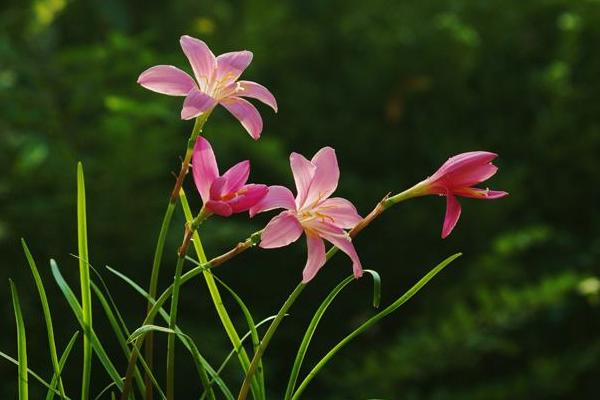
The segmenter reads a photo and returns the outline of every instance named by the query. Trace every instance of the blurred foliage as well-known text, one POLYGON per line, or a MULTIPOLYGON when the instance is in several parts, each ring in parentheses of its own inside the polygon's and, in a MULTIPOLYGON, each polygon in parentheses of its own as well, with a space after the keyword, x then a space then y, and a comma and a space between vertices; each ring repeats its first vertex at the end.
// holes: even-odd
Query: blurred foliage
MULTIPOLYGON (((141 320, 144 301, 101 267, 109 264, 147 286, 156 234, 191 123, 178 120, 181 100, 148 92, 135 84, 138 73, 155 64, 171 64, 190 69, 177 44, 181 33, 201 37, 218 53, 247 47, 256 54, 244 77, 267 85, 278 98, 280 113, 258 106, 266 123, 261 141, 255 144, 223 108, 215 112, 205 130, 224 166, 249 157, 254 181, 291 184, 286 155, 295 150, 309 156, 326 144, 336 148, 342 171, 339 194, 353 200, 364 214, 386 193, 403 189, 433 172, 449 155, 478 148, 498 152, 500 170, 489 186, 511 192, 511 197, 497 202, 463 201, 463 214, 455 232, 445 241, 439 240, 444 200, 429 197, 394 208, 355 241, 364 264, 382 273, 385 305, 413 283, 430 266, 458 249, 466 254, 415 299, 337 357, 307 392, 306 398, 458 399, 553 398, 594 398, 600 366, 598 307, 600 264, 600 164, 600 82, 597 77, 600 70, 600 2, 596 0, 435 0, 227 1, 5 0, 0 7, 0 249, 0 283, 13 276, 20 291, 30 342, 31 368, 50 374, 40 308, 18 240, 26 237, 47 283, 52 308, 56 309, 58 342, 61 350, 77 326, 49 275, 47 259, 57 258, 68 280, 77 278, 75 213, 75 162, 82 159, 87 175, 91 261, 103 274, 133 329, 141 320)), ((274 313, 300 277, 306 248, 300 243, 284 250, 249 252, 222 268, 219 274, 247 300, 258 320, 274 313)), ((306 291, 265 356, 274 399, 283 391, 296 346, 311 315, 330 288, 350 272, 347 260, 338 256, 306 291)), ((199 282, 183 288, 180 321, 212 363, 220 362, 228 347, 203 285, 199 282)), ((369 313, 369 283, 359 282, 333 306, 308 354, 306 368, 369 313)), ((209 254, 216 255, 266 222, 267 216, 251 220, 241 217, 207 222, 204 236, 209 254)), ((0 348, 17 351, 8 284, 0 286, 2 324, 0 348)), ((177 213, 163 265, 164 285, 169 281, 184 219, 177 213)), ((16 368, 0 362, 0 398, 15 398, 16 368)), ((96 318, 98 332, 115 354, 119 351, 104 320, 96 318)), ((77 385, 79 360, 75 357, 66 383, 77 385)), ((181 394, 199 388, 196 381, 179 379, 181 394)), ((225 378, 234 385, 240 374, 230 367, 225 378)), ((228 298, 241 331, 244 319, 228 298)), ((200 204, 193 187, 187 186, 194 207, 200 204)))

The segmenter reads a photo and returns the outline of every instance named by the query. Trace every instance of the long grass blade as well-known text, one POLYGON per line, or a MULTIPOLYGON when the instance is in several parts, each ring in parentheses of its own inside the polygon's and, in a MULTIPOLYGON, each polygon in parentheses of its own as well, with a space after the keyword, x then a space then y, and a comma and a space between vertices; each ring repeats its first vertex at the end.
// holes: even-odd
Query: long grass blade
POLYGON ((71 308, 78 322, 83 329, 88 331, 91 344, 98 358, 108 374, 115 383, 118 388, 122 389, 123 384, 122 379, 94 331, 87 326, 84 321, 82 308, 73 292, 62 276, 58 267, 55 261, 51 259, 50 263, 53 276, 64 296, 71 308))
POLYGON ((92 345, 91 341, 92 319, 91 291, 90 287, 89 264, 87 236, 87 227, 86 206, 85 183, 82 162, 77 163, 77 214, 79 265, 80 275, 81 297, 82 318, 84 334, 83 343, 83 359, 81 395, 82 400, 89 398, 92 361, 92 345))
MULTIPOLYGON (((50 383, 50 387, 45 400, 52 400, 57 391, 56 388, 58 382, 58 378, 59 378, 75 343, 79 335, 79 331, 76 331, 71 338, 66 347, 59 361, 59 366, 58 370, 54 375, 50 383)), ((64 398, 67 397, 64 395, 60 395, 64 398)))
POLYGON ((308 385, 331 358, 347 344, 352 340, 375 324, 380 320, 393 312, 411 298, 434 277, 453 261, 462 255, 462 253, 457 253, 444 260, 432 269, 422 278, 399 298, 383 310, 373 316, 348 335, 337 344, 319 361, 302 382, 292 397, 291 400, 298 400, 308 385))
POLYGON ((47 298, 46 292, 42 280, 35 262, 31 253, 24 239, 21 239, 21 243, 27 260, 31 270, 38 292, 41 303, 47 331, 50 355, 54 373, 58 378, 58 387, 61 397, 64 398, 65 394, 64 387, 59 372, 59 364, 55 340, 51 313, 47 298))
MULTIPOLYGON (((32 370, 28 368, 27 369, 27 373, 30 375, 41 384, 47 388, 51 390, 53 390, 48 382, 47 382, 39 375, 32 370)), ((0 351, 0 356, 13 364, 17 366, 19 366, 19 361, 5 353, 0 351)), ((56 394, 58 394, 58 390, 54 389, 56 394)), ((69 397, 66 397, 67 400, 70 400, 69 397)))
POLYGON ((18 380, 19 400, 28 400, 28 379, 27 356, 27 348, 25 327, 20 304, 16 287, 13 281, 9 280, 10 284, 13 304, 17 329, 18 359, 18 380))
MULTIPOLYGON (((356 280, 352 274, 339 283, 328 295, 320 305, 311 320, 300 345, 293 365, 285 394, 284 399, 287 400, 292 396, 301 367, 309 346, 319 323, 330 305, 337 296, 347 285, 356 280)), ((381 296, 381 279, 378 273, 372 270, 364 270, 364 272, 370 274, 373 278, 374 285, 373 294, 373 307, 378 308, 381 296)))

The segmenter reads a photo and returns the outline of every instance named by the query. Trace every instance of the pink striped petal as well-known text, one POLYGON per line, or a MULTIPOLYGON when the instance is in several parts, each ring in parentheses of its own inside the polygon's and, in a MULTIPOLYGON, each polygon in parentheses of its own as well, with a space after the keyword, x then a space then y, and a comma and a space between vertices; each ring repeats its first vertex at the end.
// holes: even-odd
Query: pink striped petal
POLYGON ((430 177, 430 180, 436 180, 447 174, 454 172, 461 169, 469 169, 475 166, 487 164, 496 158, 497 154, 485 151, 474 151, 460 154, 449 158, 438 170, 434 175, 430 177))
POLYGON ((207 90, 209 82, 214 78, 212 76, 217 64, 215 56, 205 43, 201 40, 185 35, 180 38, 180 44, 193 69, 195 77, 202 90, 207 90))
POLYGON ((444 175, 441 179, 451 187, 471 186, 482 182, 493 176, 499 168, 490 163, 481 165, 476 165, 469 168, 463 168, 444 175))
POLYGON ((167 65, 159 65, 150 68, 141 73, 137 81, 138 84, 145 88, 158 93, 174 96, 186 96, 190 91, 196 87, 194 80, 185 72, 173 66, 167 65))
POLYGON ((331 243, 349 256, 353 264, 353 273, 356 278, 360 278, 363 273, 361 263, 353 244, 350 238, 346 232, 340 228, 330 223, 316 220, 311 220, 309 228, 314 230, 323 238, 331 243))
POLYGON ((290 210, 295 210, 294 198, 292 192, 288 188, 281 186, 275 185, 268 187, 268 192, 262 200, 250 209, 250 216, 252 217, 259 213, 279 208, 284 208, 290 210))
POLYGON ((307 261, 303 273, 302 283, 306 284, 313 279, 322 266, 325 264, 326 260, 325 246, 323 240, 317 235, 308 231, 306 234, 307 242, 307 261))
POLYGON ((236 84, 236 95, 242 97, 247 97, 256 99, 262 102, 272 108, 276 113, 278 110, 278 108, 276 100, 272 93, 265 87, 255 82, 249 81, 238 81, 236 84))
POLYGON ((315 174, 316 166, 313 164, 300 154, 293 152, 290 156, 290 164, 294 179, 297 191, 297 195, 295 201, 297 209, 302 208, 306 199, 311 182, 315 174))
POLYGON ((263 126, 262 118, 256 108, 250 102, 238 97, 233 96, 221 100, 221 104, 239 120, 244 128, 246 129, 252 138, 256 140, 260 138, 263 126))
POLYGON ((329 197, 335 190, 338 184, 340 174, 335 151, 332 147, 324 147, 316 153, 311 161, 316 167, 315 173, 309 188, 305 204, 310 205, 317 203, 329 197))
POLYGON ((216 103, 214 99, 206 94, 194 88, 186 97, 184 101, 183 107, 181 111, 181 119, 186 120, 192 119, 209 110, 213 108, 216 103))
POLYGON ((452 231, 456 225, 461 214, 461 207, 455 196, 451 194, 446 195, 447 201, 447 206, 441 235, 442 239, 446 238, 452 231))
POLYGON ((227 201, 228 204, 232 209, 234 213, 238 213, 248 211, 251 207, 255 206, 258 202, 264 198, 268 191, 267 186, 262 184, 249 184, 243 186, 232 200, 227 201))
POLYGON ((508 196, 508 193, 504 191, 498 191, 486 189, 465 187, 466 188, 460 188, 453 191, 454 194, 465 197, 480 199, 489 199, 487 200, 502 198, 508 196))
POLYGON ((295 216, 286 211, 284 211, 272 219, 265 228, 261 236, 260 247, 268 249, 269 248, 273 248, 282 247, 294 242, 299 238, 303 231, 302 227, 295 216))
POLYGON ((232 215, 233 211, 230 205, 226 202, 218 200, 210 200, 204 204, 206 208, 213 213, 224 217, 228 217, 232 215))
POLYGON ((199 136, 194 147, 192 161, 192 169, 194 182, 204 203, 208 202, 210 198, 210 189, 214 181, 219 175, 218 167, 214 153, 210 144, 204 137, 199 136))
POLYGON ((253 56, 252 52, 244 50, 244 51, 231 52, 220 55, 216 58, 216 78, 219 86, 223 87, 233 82, 235 82, 252 61, 253 56))
POLYGON ((225 178, 226 182, 222 192, 223 194, 232 193, 238 191, 247 181, 249 176, 250 170, 250 162, 246 160, 236 164, 223 174, 223 178, 225 178))
POLYGON ((334 225, 338 226, 345 229, 350 229, 352 228, 363 219, 358 213, 354 205, 348 200, 341 198, 330 198, 320 203, 315 211, 332 219, 334 225))

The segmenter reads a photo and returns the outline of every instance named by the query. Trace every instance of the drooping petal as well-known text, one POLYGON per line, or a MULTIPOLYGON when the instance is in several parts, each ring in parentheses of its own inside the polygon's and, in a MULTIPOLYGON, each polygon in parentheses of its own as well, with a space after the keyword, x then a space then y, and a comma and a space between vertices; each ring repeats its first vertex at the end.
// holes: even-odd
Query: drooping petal
POLYGON ((226 182, 221 193, 225 194, 235 192, 239 190, 247 181, 249 176, 250 170, 250 162, 246 160, 236 164, 223 174, 223 178, 225 178, 226 182))
POLYGON ((252 217, 259 213, 279 208, 284 208, 288 210, 295 210, 294 198, 292 192, 288 188, 281 186, 276 185, 268 187, 268 192, 264 198, 253 207, 250 210, 250 216, 252 217))
POLYGON ((180 38, 180 44, 193 69, 195 77, 201 89, 207 89, 212 78, 213 72, 216 67, 216 59, 213 53, 203 41, 186 35, 185 35, 180 38))
POLYGON ((258 202, 264 198, 268 191, 267 186, 262 184, 249 184, 243 186, 232 200, 226 201, 232 209, 234 213, 238 213, 248 211, 251 207, 255 206, 258 202))
POLYGON ((206 94, 195 88, 186 96, 181 112, 181 119, 186 120, 192 119, 205 112, 211 109, 216 103, 214 99, 206 94))
POLYGON ((284 211, 272 219, 265 228, 261 236, 261 241, 259 246, 263 248, 276 248, 285 246, 295 241, 299 238, 303 231, 302 227, 295 216, 286 211, 284 211))
POLYGON ((218 167, 214 153, 210 144, 204 137, 199 136, 194 147, 192 161, 192 169, 194 182, 204 203, 208 202, 210 198, 210 189, 214 181, 219 175, 218 167))
POLYGON ((248 101, 238 97, 232 96, 221 100, 220 103, 240 121, 242 125, 248 132, 252 138, 256 140, 259 139, 262 131, 263 125, 262 119, 257 109, 250 103, 248 101))
POLYGON ((247 97, 256 99, 262 102, 272 108, 276 113, 278 110, 278 108, 276 100, 272 93, 265 87, 255 82, 249 81, 238 81, 236 84, 236 95, 242 97, 247 97))
POLYGON ((233 211, 230 205, 226 202, 218 200, 210 200, 205 203, 205 207, 210 211, 216 214, 224 217, 228 217, 232 215, 233 211))
POLYGON ((330 223, 316 220, 311 220, 309 228, 316 232, 320 236, 331 243, 349 256, 353 264, 353 272, 355 277, 358 278, 362 276, 363 272, 361 263, 350 237, 348 235, 343 229, 330 223))
POLYGON ((429 179, 433 181, 438 179, 445 175, 461 169, 469 169, 474 166, 487 164, 496 158, 497 154, 485 151, 474 151, 470 152, 462 153, 448 159, 429 179))
POLYGON ((307 261, 303 273, 303 278, 302 283, 306 284, 313 279, 321 267, 325 264, 326 260, 325 246, 323 241, 317 234, 306 231, 307 245, 307 261))
POLYGON ((314 211, 324 215, 332 220, 334 225, 338 226, 345 229, 352 229, 356 224, 362 220, 362 217, 358 214, 354 205, 349 201, 345 199, 336 197, 327 199, 321 203, 319 205, 314 211))
POLYGON ((311 161, 316 167, 315 173, 309 188, 305 204, 310 205, 314 203, 317 203, 329 197, 335 190, 338 184, 340 174, 336 155, 334 149, 330 147, 324 147, 317 152, 311 161))
POLYGON ((464 188, 460 188, 453 191, 455 195, 472 198, 481 199, 495 199, 502 198, 508 196, 508 192, 477 188, 466 187, 464 188))
POLYGON ((309 187, 316 171, 316 166, 305 158, 303 155, 293 152, 290 156, 290 164, 294 179, 297 191, 297 195, 295 200, 297 209, 300 209, 303 205, 308 193, 309 187))
POLYGON ((226 53, 219 55, 216 59, 216 78, 219 86, 223 87, 233 82, 235 82, 252 61, 253 53, 245 50, 243 51, 239 51, 226 53))
POLYGON ((150 68, 141 73, 137 81, 138 84, 145 88, 158 93, 174 96, 186 96, 190 91, 196 87, 194 80, 188 74, 174 66, 166 65, 159 65, 150 68))
POLYGON ((453 194, 446 195, 447 200, 447 204, 445 216, 441 235, 442 239, 446 238, 452 231, 456 225, 460 216, 461 212, 461 208, 460 204, 456 198, 453 194))

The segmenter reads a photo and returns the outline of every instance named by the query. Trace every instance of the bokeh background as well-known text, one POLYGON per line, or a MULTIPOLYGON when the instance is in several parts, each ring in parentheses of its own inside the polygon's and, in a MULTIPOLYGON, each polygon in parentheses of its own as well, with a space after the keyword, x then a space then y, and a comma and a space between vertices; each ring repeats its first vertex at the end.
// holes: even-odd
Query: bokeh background
MULTIPOLYGON (((78 326, 49 272, 49 258, 55 258, 72 286, 77 289, 76 231, 75 165, 81 159, 86 172, 91 263, 101 272, 132 330, 140 324, 145 301, 103 267, 111 265, 147 287, 154 245, 166 203, 192 123, 179 120, 181 100, 148 92, 136 84, 138 73, 155 64, 173 64, 190 71, 177 40, 185 33, 207 41, 216 54, 245 48, 254 51, 254 61, 243 77, 267 85, 279 100, 279 114, 259 104, 265 123, 263 138, 256 144, 222 107, 216 110, 205 129, 223 167, 250 158, 254 181, 292 185, 287 156, 293 150, 310 156, 325 144, 336 148, 342 171, 338 194, 352 200, 365 215, 386 192, 403 190, 432 173, 450 155, 469 150, 490 150, 499 153, 500 172, 487 185, 512 193, 500 201, 463 200, 463 217, 448 240, 439 239, 445 201, 431 196, 394 207, 355 241, 364 264, 382 274, 384 304, 391 302, 441 259, 459 250, 465 254, 404 307, 342 351, 304 395, 308 399, 585 399, 597 396, 600 367, 600 206, 598 183, 600 178, 600 2, 596 0, 443 0, 233 1, 3 0, 0 12, 0 349, 15 356, 16 336, 7 278, 14 278, 21 294, 29 340, 30 367, 47 378, 51 375, 45 328, 36 291, 19 244, 20 237, 26 238, 40 267, 53 307, 60 352, 78 326)), ((305 245, 301 241, 287 248, 273 251, 251 250, 215 272, 246 299, 257 320, 273 315, 299 280, 305 257, 305 245)), ((301 336, 313 312, 332 287, 351 271, 344 256, 335 258, 301 296, 265 356, 270 398, 280 398, 301 336)), ((179 321, 211 363, 218 364, 230 348, 201 279, 184 287, 179 321)), ((333 305, 319 329, 304 366, 310 367, 337 341, 371 314, 369 277, 352 285, 333 305)), ((245 216, 210 221, 202 229, 208 254, 215 256, 266 223, 267 215, 248 220, 245 216)), ((170 283, 177 249, 184 220, 178 209, 168 240, 160 284, 170 283)), ((193 398, 200 388, 187 353, 179 353, 178 388, 181 398, 193 398)), ((123 372, 126 363, 96 302, 95 329, 123 372)), ((0 360, 0 398, 16 398, 16 367, 0 360)), ((79 345, 68 366, 67 385, 77 397, 81 354, 79 345)), ((96 359, 92 391, 97 393, 108 381, 96 359)), ((242 314, 230 298, 225 299, 240 331, 246 331, 242 314)), ((235 389, 241 380, 235 361, 223 375, 235 389)), ((201 203, 189 181, 186 188, 195 210, 201 203)), ((41 386, 31 382, 33 399, 42 396, 41 386)), ((164 357, 165 337, 158 339, 159 357, 164 357)))

